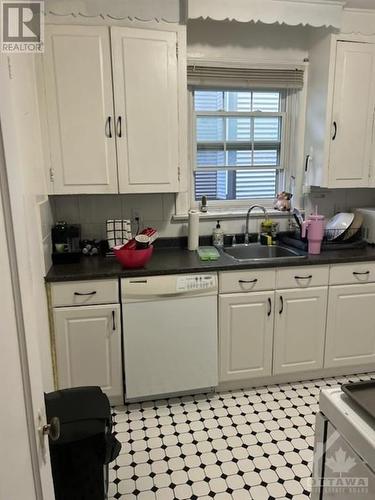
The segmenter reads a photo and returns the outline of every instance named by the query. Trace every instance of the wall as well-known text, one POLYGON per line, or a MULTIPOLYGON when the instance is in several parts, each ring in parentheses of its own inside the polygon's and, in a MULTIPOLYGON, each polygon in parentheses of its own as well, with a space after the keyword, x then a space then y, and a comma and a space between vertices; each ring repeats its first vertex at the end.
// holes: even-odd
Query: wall
MULTIPOLYGON (((138 209, 141 214, 143 225, 155 227, 163 237, 187 236, 187 222, 174 222, 170 220, 175 212, 174 194, 144 194, 142 195, 86 195, 50 196, 54 221, 62 220, 71 223, 81 223, 82 235, 83 239, 105 238, 105 220, 116 218, 131 218, 132 209, 138 209)), ((229 233, 244 232, 245 224, 245 216, 241 215, 238 219, 223 220, 222 225, 224 232, 229 233)), ((200 235, 210 235, 216 223, 215 220, 200 220, 200 235)), ((257 231, 259 221, 253 218, 250 222, 250 231, 257 231)), ((287 223, 284 216, 279 220, 284 229, 287 223)))
POLYGON ((139 209, 141 216, 144 225, 157 227, 163 235, 172 236, 178 236, 181 230, 180 225, 173 225, 168 223, 174 211, 174 194, 144 194, 142 195, 83 195, 51 196, 52 209, 55 220, 64 220, 70 223, 80 223, 82 226, 82 239, 105 238, 105 220, 110 219, 119 218, 130 219, 132 215, 132 209, 139 209))
POLYGON ((340 212, 350 211, 356 208, 365 207, 375 207, 375 189, 367 188, 369 189, 323 189, 314 191, 311 195, 306 196, 305 203, 305 209, 307 214, 314 212, 316 205, 318 208, 319 212, 329 218, 335 213, 340 212))
MULTIPOLYGON (((22 366, 31 391, 30 418, 34 417, 34 425, 30 424, 30 445, 37 455, 40 475, 43 498, 53 498, 53 489, 48 447, 44 454, 36 429, 40 427, 39 415, 45 423, 44 391, 53 390, 53 384, 50 349, 48 317, 45 290, 43 277, 44 267, 41 243, 41 230, 39 204, 42 199, 46 199, 44 177, 44 161, 42 150, 34 55, 20 53, 10 57, 0 54, 0 117, 4 148, 4 152, 9 188, 12 230, 14 234, 15 248, 12 257, 16 258, 18 273, 18 287, 20 307, 18 328, 22 331, 19 336, 26 352, 27 360, 22 366)), ((1 380, 1 384, 17 384, 11 379, 5 375, 1 380)), ((13 436, 13 444, 17 450, 17 437, 13 436)), ((9 399, 2 401, 6 405, 11 405, 9 399)), ((12 430, 11 425, 5 429, 11 434, 12 430)), ((4 460, 9 460, 11 456, 4 455, 4 460)), ((28 498, 27 494, 20 493, 21 497, 28 498)), ((23 478, 22 469, 17 477, 23 478)), ((3 336, 11 333, 1 331, 3 336)))
POLYGON ((294 64, 303 62, 304 58, 308 56, 308 49, 306 32, 309 28, 287 26, 283 25, 267 25, 260 23, 221 22, 209 20, 205 21, 195 20, 188 22, 187 27, 188 59, 225 59, 229 61, 245 61, 255 63, 294 64))
POLYGON ((19 261, 24 264, 21 275, 21 285, 28 328, 30 329, 30 350, 43 361, 41 366, 45 391, 53 390, 48 319, 46 297, 43 277, 48 263, 43 260, 43 241, 48 247, 48 229, 52 219, 48 217, 48 201, 44 178, 44 161, 42 149, 40 121, 37 94, 37 87, 34 55, 16 55, 12 57, 1 57, 1 90, 0 110, 13 214, 13 220, 19 261), (38 341, 37 347, 33 343, 36 337, 38 341))
MULTIPOLYGON (((187 236, 187 222, 172 222, 171 219, 174 214, 174 194, 151 194, 147 195, 83 195, 55 196, 51 197, 52 213, 47 220, 52 221, 64 220, 69 223, 79 223, 82 227, 82 239, 105 239, 105 220, 115 218, 131 218, 132 208, 139 210, 141 214, 143 225, 155 227, 163 237, 187 236)), ((304 202, 304 208, 307 214, 312 213, 317 205, 320 213, 329 218, 335 213, 342 211, 349 211, 355 208, 370 206, 375 207, 375 189, 315 189, 312 194, 306 195, 304 202)), ((225 233, 245 232, 245 215, 234 219, 224 219, 221 224, 225 233)), ((200 235, 211 234, 216 220, 200 220, 200 235)), ((273 215, 283 230, 287 227, 288 222, 286 217, 278 218, 273 215)), ((250 231, 256 231, 260 222, 256 219, 250 219, 250 231)))
POLYGON ((357 9, 344 9, 341 31, 343 33, 355 33, 365 35, 375 35, 375 10, 357 9))
MULTIPOLYGON (((21 365, 17 332, 17 328, 9 260, 2 203, 2 197, 0 191, 0 274, 1 278, 0 297, 0 314, 1 318, 0 339, 0 397, 2 402, 0 414, 1 442, 0 475, 0 498, 5 500, 16 497, 32 500, 36 500, 26 417, 21 365)), ((0 162, 2 162, 3 151, 0 143, 0 162)), ((1 170, 4 165, 0 165, 1 170)))

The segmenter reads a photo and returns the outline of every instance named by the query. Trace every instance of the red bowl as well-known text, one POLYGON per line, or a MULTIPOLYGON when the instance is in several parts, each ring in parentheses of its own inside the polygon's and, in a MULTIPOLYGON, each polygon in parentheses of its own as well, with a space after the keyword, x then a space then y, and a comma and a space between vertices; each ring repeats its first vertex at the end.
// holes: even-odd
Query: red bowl
POLYGON ((126 268, 139 268, 144 267, 146 263, 150 260, 153 252, 153 247, 151 244, 148 248, 144 249, 128 249, 126 248, 114 249, 114 254, 118 261, 126 268))

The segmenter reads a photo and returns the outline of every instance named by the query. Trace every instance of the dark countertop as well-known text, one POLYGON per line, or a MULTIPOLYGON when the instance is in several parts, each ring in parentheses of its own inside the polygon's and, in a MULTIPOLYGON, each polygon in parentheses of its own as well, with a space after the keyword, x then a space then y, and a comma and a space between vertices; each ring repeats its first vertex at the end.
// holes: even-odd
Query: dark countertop
POLYGON ((80 263, 53 265, 45 278, 45 282, 52 282, 127 277, 190 273, 210 271, 215 271, 249 269, 292 266, 303 266, 345 263, 367 261, 375 261, 375 247, 367 246, 368 247, 348 250, 341 250, 327 251, 315 256, 309 255, 305 258, 291 258, 257 262, 249 264, 248 262, 239 262, 223 253, 217 261, 207 262, 201 262, 196 252, 178 248, 156 248, 149 263, 143 269, 123 269, 114 257, 82 257, 80 263))

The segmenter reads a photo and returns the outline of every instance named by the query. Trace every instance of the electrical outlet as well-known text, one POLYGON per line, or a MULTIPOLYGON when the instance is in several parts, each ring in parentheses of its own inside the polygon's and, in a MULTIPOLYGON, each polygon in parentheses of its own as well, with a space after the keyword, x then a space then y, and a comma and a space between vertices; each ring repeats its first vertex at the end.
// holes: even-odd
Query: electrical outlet
POLYGON ((132 208, 131 211, 131 220, 132 226, 134 231, 141 230, 143 226, 143 222, 142 217, 141 210, 136 208, 132 208))
POLYGON ((131 218, 132 220, 136 220, 141 218, 141 211, 140 209, 132 208, 131 211, 131 218))

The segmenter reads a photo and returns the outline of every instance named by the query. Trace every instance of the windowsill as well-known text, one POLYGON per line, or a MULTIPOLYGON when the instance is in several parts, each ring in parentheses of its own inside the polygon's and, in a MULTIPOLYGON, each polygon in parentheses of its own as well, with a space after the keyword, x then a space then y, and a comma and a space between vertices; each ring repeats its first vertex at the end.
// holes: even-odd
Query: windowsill
MULTIPOLYGON (((212 209, 206 212, 200 212, 200 219, 204 219, 208 220, 215 219, 233 219, 242 218, 246 217, 247 213, 247 209, 212 209)), ((269 216, 273 218, 279 218, 292 217, 291 212, 283 212, 273 209, 266 209, 269 216)), ((172 216, 172 222, 183 222, 188 220, 188 213, 184 214, 177 214, 172 216)), ((250 215, 250 218, 264 218, 264 214, 263 211, 258 209, 259 210, 253 210, 250 215)))

